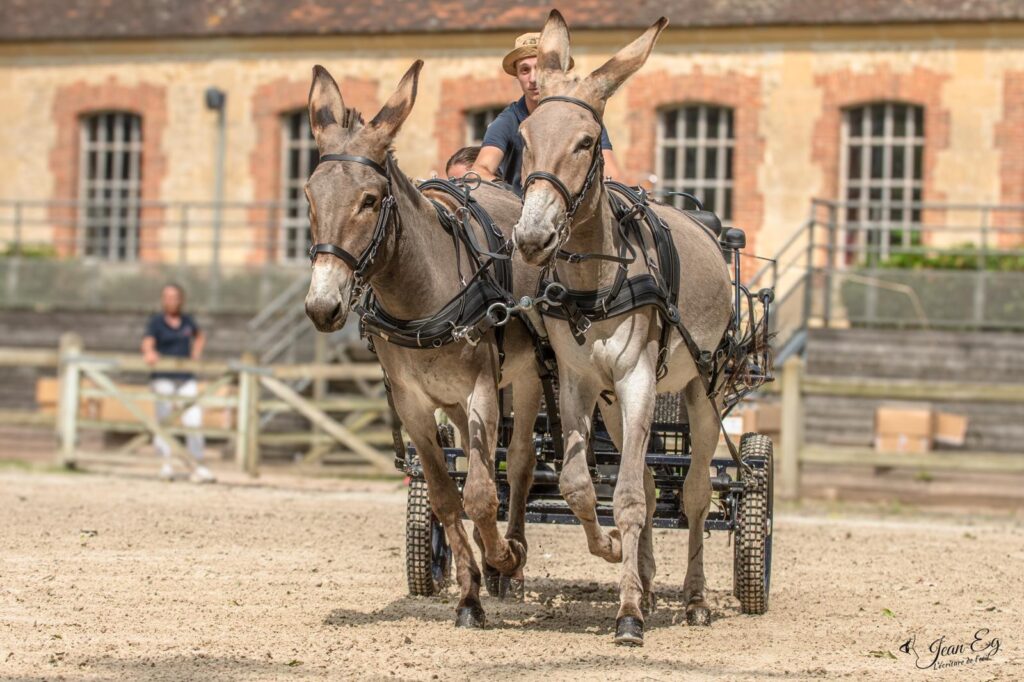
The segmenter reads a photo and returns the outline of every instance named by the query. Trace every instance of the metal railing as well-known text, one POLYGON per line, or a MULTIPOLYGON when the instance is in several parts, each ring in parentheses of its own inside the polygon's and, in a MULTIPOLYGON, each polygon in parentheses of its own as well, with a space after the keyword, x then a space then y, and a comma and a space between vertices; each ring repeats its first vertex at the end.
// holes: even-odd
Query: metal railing
POLYGON ((750 288, 772 286, 777 291, 773 326, 780 360, 801 349, 809 326, 858 326, 951 329, 1024 330, 1024 205, 997 205, 918 202, 905 205, 907 215, 895 214, 892 206, 877 202, 843 202, 817 199, 812 202, 807 220, 780 246, 771 262, 761 267, 747 283, 750 288), (917 216, 920 222, 908 222, 909 215, 917 216))
POLYGON ((309 232, 304 206, 279 202, 132 202, 124 203, 66 200, 38 201, 0 200, 0 306, 61 309, 85 307, 110 310, 139 310, 149 307, 163 282, 174 279, 186 287, 194 310, 257 313, 293 281, 306 263, 309 232), (130 219, 105 220, 112 210, 131 212, 130 219))

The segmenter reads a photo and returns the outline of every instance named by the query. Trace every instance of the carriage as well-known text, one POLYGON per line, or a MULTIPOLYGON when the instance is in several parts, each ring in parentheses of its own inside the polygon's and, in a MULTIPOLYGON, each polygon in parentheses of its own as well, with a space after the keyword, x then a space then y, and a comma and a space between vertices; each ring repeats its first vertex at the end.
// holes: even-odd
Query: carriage
MULTIPOLYGON (((760 433, 744 433, 737 449, 730 444, 727 454, 716 454, 711 463, 712 506, 704 525, 706 531, 724 531, 734 534, 734 592, 744 614, 763 614, 768 608, 772 551, 773 486, 772 441, 760 433)), ((707 360, 713 386, 717 386, 723 419, 749 394, 773 378, 769 320, 774 293, 770 288, 751 293, 742 283, 740 263, 745 234, 737 228, 723 230, 719 219, 688 194, 697 208, 687 212, 717 236, 723 256, 733 269, 734 316, 718 349, 707 360)), ((429 596, 444 590, 450 578, 452 558, 443 527, 430 510, 425 479, 414 448, 395 437, 395 466, 410 477, 406 523, 406 571, 410 595, 429 596)), ((657 497, 653 523, 656 528, 688 529, 682 498, 683 483, 691 462, 691 440, 685 407, 679 394, 659 395, 645 462, 654 475, 657 497)), ((537 464, 526 508, 526 522, 575 525, 579 522, 560 495, 558 481, 562 463, 561 433, 553 390, 533 428, 537 464)), ((614 526, 612 497, 617 478, 618 454, 596 411, 587 457, 590 473, 598 495, 597 515, 601 526, 614 526)), ((498 520, 508 521, 509 482, 506 473, 506 456, 512 428, 511 401, 506 391, 501 394, 502 416, 494 462, 499 501, 498 520)), ((441 425, 438 430, 451 476, 461 488, 466 476, 466 454, 456 444, 452 425, 441 425)), ((487 590, 496 597, 500 589, 497 578, 487 578, 487 590)))

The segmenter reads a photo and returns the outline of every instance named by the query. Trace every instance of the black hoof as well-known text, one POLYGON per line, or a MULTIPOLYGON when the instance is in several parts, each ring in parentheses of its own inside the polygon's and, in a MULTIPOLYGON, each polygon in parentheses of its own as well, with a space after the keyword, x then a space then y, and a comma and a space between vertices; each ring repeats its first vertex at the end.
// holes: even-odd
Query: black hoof
POLYGON ((622 616, 616 620, 616 629, 615 642, 617 645, 630 646, 643 646, 643 637, 644 625, 643 621, 638 618, 631 616, 622 616))
POLYGON ((458 608, 455 624, 458 627, 480 629, 485 627, 485 614, 481 606, 477 605, 472 605, 458 608))
POLYGON ((525 580, 502 576, 500 580, 500 588, 499 597, 502 599, 509 599, 521 602, 525 601, 525 580))
POLYGON ((686 616, 688 625, 693 626, 710 626, 712 622, 711 610, 704 606, 692 606, 687 608, 686 616))

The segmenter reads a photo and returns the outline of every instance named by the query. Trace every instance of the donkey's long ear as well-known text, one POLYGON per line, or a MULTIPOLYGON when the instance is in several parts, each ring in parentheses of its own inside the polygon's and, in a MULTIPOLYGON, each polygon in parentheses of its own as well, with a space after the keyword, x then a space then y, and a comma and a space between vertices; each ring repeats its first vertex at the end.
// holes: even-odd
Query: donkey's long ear
POLYGON ((621 50, 607 62, 590 74, 584 82, 591 94, 601 100, 606 100, 634 73, 646 62, 660 34, 669 23, 666 17, 662 17, 639 37, 621 50))
POLYGON ((558 10, 554 9, 550 13, 542 31, 539 41, 538 50, 537 68, 541 70, 567 72, 570 64, 570 36, 566 22, 558 10))
POLYGON ((310 126, 318 145, 322 147, 325 140, 325 132, 332 126, 341 126, 345 112, 345 105, 338 85, 326 69, 317 64, 313 68, 312 81, 308 102, 310 126))
POLYGON ((419 75, 423 64, 423 60, 417 60, 411 66, 401 80, 396 90, 371 122, 370 127, 376 130, 385 137, 388 143, 393 139, 412 110, 416 99, 419 75))

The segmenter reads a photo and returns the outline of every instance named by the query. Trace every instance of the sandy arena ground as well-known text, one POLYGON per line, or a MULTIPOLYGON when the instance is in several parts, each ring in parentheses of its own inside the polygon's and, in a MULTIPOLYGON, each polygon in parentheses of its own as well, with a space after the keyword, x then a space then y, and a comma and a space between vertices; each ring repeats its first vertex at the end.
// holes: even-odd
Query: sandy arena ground
POLYGON ((612 645, 618 568, 587 556, 579 528, 532 526, 526 603, 503 603, 485 596, 489 629, 470 632, 453 630, 454 591, 442 599, 407 598, 404 575, 404 489, 392 482, 293 481, 272 485, 196 485, 94 475, 19 472, 0 470, 0 678, 5 679, 501 679, 507 678, 668 680, 673 679, 755 680, 848 677, 856 679, 1024 679, 1024 524, 1018 519, 870 511, 839 513, 822 508, 782 511, 777 517, 771 609, 766 616, 742 616, 731 593, 731 549, 724 534, 715 534, 705 553, 715 624, 709 629, 687 628, 679 599, 685 567, 684 535, 657 531, 659 611, 649 619, 645 648, 627 649, 612 645), (943 635, 947 645, 970 640, 980 627, 1000 639, 1000 651, 989 661, 939 670, 919 670, 898 647, 913 634, 923 659, 929 644, 943 635))

